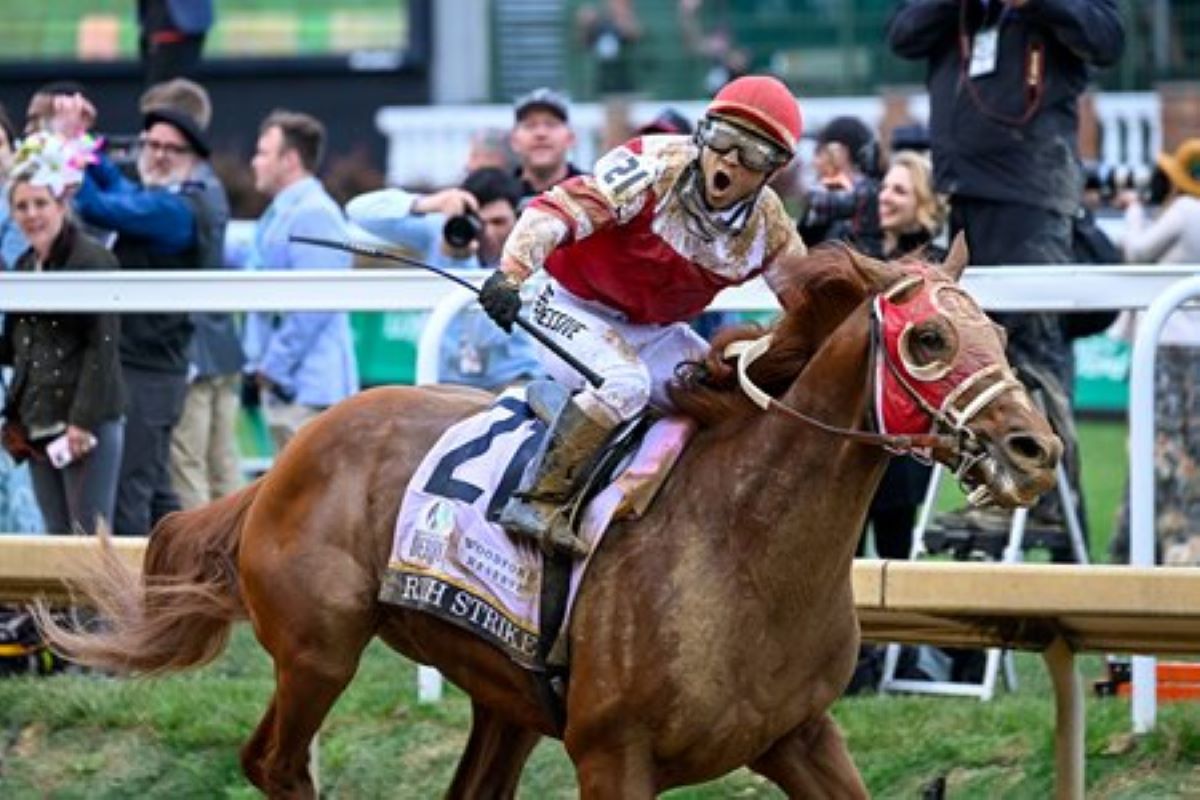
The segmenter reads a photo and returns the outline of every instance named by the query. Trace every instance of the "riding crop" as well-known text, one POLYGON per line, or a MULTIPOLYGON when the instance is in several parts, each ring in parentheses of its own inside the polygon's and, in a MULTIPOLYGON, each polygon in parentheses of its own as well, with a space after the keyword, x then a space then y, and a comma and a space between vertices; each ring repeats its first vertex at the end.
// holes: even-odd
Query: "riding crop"
MULTIPOLYGON (((394 261, 429 271, 453 282, 478 297, 479 291, 471 282, 448 271, 419 260, 360 243, 325 239, 300 235, 291 235, 289 241, 340 250, 368 257, 394 261)), ((592 387, 599 388, 604 381, 597 373, 581 362, 572 354, 523 317, 518 316, 514 321, 517 326, 521 328, 583 376, 592 387)))

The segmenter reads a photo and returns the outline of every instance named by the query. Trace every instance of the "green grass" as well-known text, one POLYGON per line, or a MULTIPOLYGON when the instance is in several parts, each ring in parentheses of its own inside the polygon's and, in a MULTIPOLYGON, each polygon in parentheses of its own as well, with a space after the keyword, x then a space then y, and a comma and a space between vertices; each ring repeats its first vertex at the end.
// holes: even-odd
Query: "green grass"
MULTIPOLYGON (((247 629, 238 629, 228 653, 212 666, 196 672, 153 681, 126 682, 87 676, 0 679, 0 798, 32 798, 256 798, 241 776, 236 755, 265 707, 272 688, 272 666, 247 629)), ((839 702, 834 710, 874 797, 919 798, 923 785, 944 775, 951 798, 1026 798, 1051 796, 1053 789, 1053 694, 1038 656, 1018 653, 1019 688, 1013 693, 1001 691, 993 702, 936 697, 854 697, 839 702)), ((356 679, 327 720, 320 739, 320 775, 325 798, 424 798, 440 796, 448 785, 469 727, 469 704, 453 687, 440 705, 417 705, 415 698, 415 666, 378 643, 369 648, 356 679)), ((1131 738, 1128 702, 1087 697, 1087 782, 1089 798, 1167 798, 1200 796, 1200 707, 1194 703, 1163 705, 1154 734, 1131 738)), ((1102 552, 1124 478, 1124 432, 1121 425, 1089 423, 1082 428, 1087 496, 1096 534, 1093 550, 1102 552)), ((526 798, 575 798, 573 770, 559 743, 547 740, 535 751, 519 793, 526 798)), ((673 800, 700 798, 777 798, 783 795, 756 776, 741 770, 719 782, 669 793, 673 800)), ((1099 655, 1080 659, 1086 680, 1099 677, 1104 665, 1099 655)))
MULTIPOLYGON (((235 637, 230 652, 215 665, 193 674, 139 683, 80 676, 0 680, 0 723, 8 735, 0 761, 0 796, 7 798, 248 798, 258 796, 242 781, 236 751, 251 731, 271 691, 270 663, 244 628, 235 637)), ((941 775, 947 779, 951 797, 1045 797, 1053 791, 1053 706, 1050 686, 1035 655, 1019 655, 1019 690, 988 703, 962 699, 919 697, 867 697, 843 699, 834 709, 874 797, 918 797, 922 786, 941 775)), ((368 650, 359 674, 326 723, 321 736, 320 770, 324 795, 331 798, 423 798, 440 796, 449 782, 468 727, 469 707, 463 695, 452 688, 443 704, 416 705, 414 666, 377 643, 368 650)), ((1200 793, 1200 709, 1191 703, 1162 706, 1157 730, 1147 737, 1130 738, 1127 702, 1113 699, 1088 699, 1088 796, 1094 798, 1189 797, 1200 793)), ((521 796, 531 798, 576 797, 571 766, 559 743, 546 740, 534 754, 521 785, 521 796)), ((671 799, 783 796, 755 775, 742 771, 712 784, 670 792, 671 799)), ((1088 676, 1098 675, 1101 660, 1090 656, 1083 665, 1088 676)))

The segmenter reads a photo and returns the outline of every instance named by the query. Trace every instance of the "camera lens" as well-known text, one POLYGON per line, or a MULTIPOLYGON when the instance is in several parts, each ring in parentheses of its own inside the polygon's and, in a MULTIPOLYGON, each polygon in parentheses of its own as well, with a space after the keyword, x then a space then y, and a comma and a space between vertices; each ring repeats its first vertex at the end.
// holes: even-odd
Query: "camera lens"
POLYGON ((482 231, 482 220, 474 213, 469 211, 465 213, 451 217, 446 222, 443 229, 443 238, 450 247, 460 249, 468 247, 472 241, 476 240, 482 231))

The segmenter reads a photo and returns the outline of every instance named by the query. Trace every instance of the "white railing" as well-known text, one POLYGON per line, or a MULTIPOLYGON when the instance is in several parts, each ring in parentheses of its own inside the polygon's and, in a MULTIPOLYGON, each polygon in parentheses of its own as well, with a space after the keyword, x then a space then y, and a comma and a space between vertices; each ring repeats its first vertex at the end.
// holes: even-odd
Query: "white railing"
MULTIPOLYGON (((1155 490, 1154 442, 1155 436, 1155 371, 1157 350, 1163 327, 1171 313, 1184 303, 1200 296, 1200 275, 1194 275, 1181 281, 1159 295, 1150 305, 1139 325, 1135 340, 1132 361, 1129 410, 1130 484, 1130 563, 1136 566, 1152 566, 1155 562, 1155 538, 1154 534, 1155 490)), ((1132 710, 1134 731, 1140 733, 1153 729, 1156 715, 1156 665, 1153 657, 1135 656, 1132 662, 1132 710)))
MULTIPOLYGON (((113 271, 36 273, 0 271, 0 311, 48 311, 77 312, 339 310, 429 311, 456 287, 447 280, 417 269, 365 269, 359 270, 237 271, 113 271)), ((984 308, 993 311, 1080 311, 1114 309, 1145 309, 1165 290, 1200 271, 1200 265, 1130 265, 1115 266, 1071 265, 968 268, 962 282, 984 308)), ((721 292, 713 306, 713 310, 771 310, 778 306, 759 280, 721 292)), ((472 269, 457 274, 478 285, 487 273, 472 269)))
MULTIPOLYGON (((261 272, 179 271, 142 272, 0 273, 0 311, 124 312, 143 311, 391 310, 434 311, 430 321, 444 324, 471 296, 439 277, 412 270, 261 272)), ((1152 309, 1135 345, 1130 410, 1131 449, 1137 460, 1131 465, 1131 559, 1134 564, 1154 563, 1152 460, 1153 418, 1153 350, 1163 323, 1171 310, 1200 292, 1200 265, 1126 265, 1114 267, 1076 266, 1030 266, 969 268, 963 283, 987 310, 999 311, 1152 309)), ((1153 659, 1135 660, 1135 730, 1148 730, 1154 723, 1153 659)), ((721 293, 713 307, 718 310, 771 310, 778 307, 773 296, 759 281, 721 293)), ((430 378, 429 351, 435 351, 441 338, 429 324, 422 336, 418 377, 430 378)), ((477 270, 463 276, 478 282, 482 278, 477 270)), ((422 684, 422 694, 431 690, 427 676, 422 684)))
MULTIPOLYGON (((385 107, 376 112, 376 126, 387 140, 387 178, 390 184, 404 186, 441 186, 460 182, 472 133, 488 128, 507 130, 513 126, 513 113, 510 105, 478 104, 466 105, 385 107)), ((1100 93, 1096 95, 1096 111, 1101 130, 1100 161, 1109 166, 1125 166, 1147 174, 1161 146, 1160 102, 1156 93, 1100 93)), ((872 96, 849 97, 800 98, 806 131, 814 133, 835 116, 852 115, 877 128, 884 114, 883 98, 872 96)), ((571 158, 580 166, 589 169, 599 155, 604 127, 604 107, 598 103, 578 103, 571 106, 571 124, 577 139, 571 158)), ((671 106, 690 119, 700 119, 707 102, 700 100, 674 101, 636 101, 629 105, 629 120, 635 127, 650 120, 664 107, 671 106)), ((922 92, 909 96, 908 111, 914 120, 928 120, 928 96, 922 92)))

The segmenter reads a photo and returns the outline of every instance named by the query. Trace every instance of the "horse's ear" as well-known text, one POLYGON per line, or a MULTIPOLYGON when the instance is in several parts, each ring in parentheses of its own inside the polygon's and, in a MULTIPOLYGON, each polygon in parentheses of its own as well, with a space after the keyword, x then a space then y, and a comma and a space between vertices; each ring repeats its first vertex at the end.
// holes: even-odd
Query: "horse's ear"
POLYGON ((872 258, 859 252, 851 247, 843 245, 856 271, 866 284, 869 290, 873 292, 881 292, 887 289, 899 276, 899 272, 887 263, 872 258))
POLYGON ((949 252, 941 267, 942 272, 956 282, 959 280, 969 261, 969 252, 964 233, 960 231, 954 238, 949 252))

